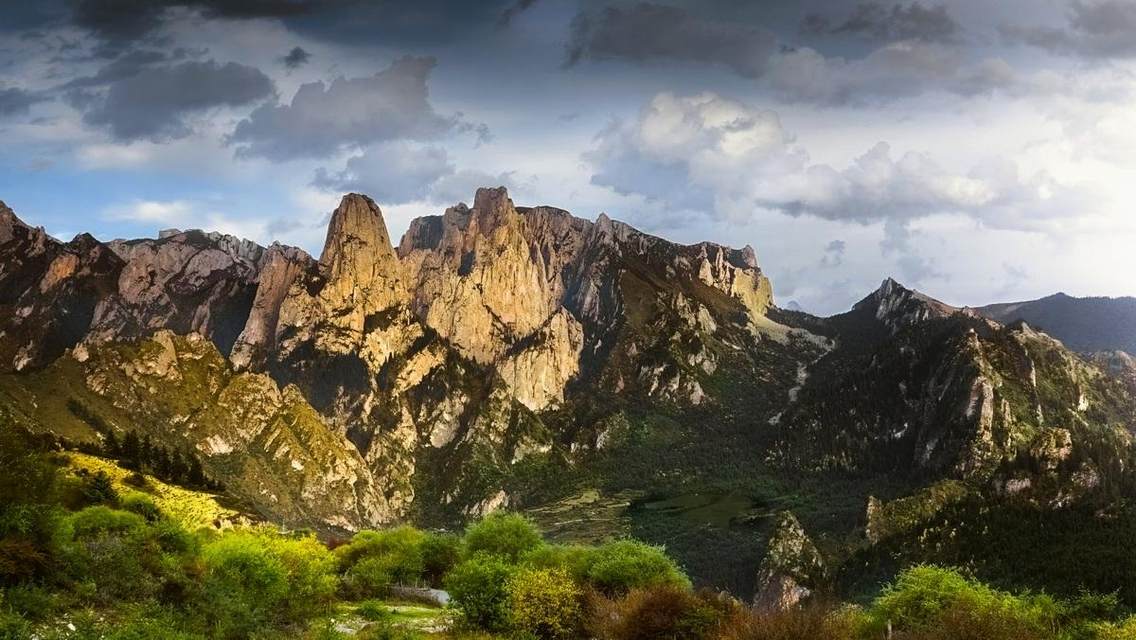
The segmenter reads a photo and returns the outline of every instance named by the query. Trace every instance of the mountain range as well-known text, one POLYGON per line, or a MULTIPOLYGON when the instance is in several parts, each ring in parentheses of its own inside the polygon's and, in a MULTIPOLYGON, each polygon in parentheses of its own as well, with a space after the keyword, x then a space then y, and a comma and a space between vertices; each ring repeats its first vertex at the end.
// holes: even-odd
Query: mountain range
POLYGON ((1084 353, 1122 351, 1131 354, 1136 353, 1136 298, 1128 297, 1073 297, 1063 293, 1058 293, 1037 300, 989 305, 975 308, 976 312, 986 317, 1005 323, 1022 320, 1047 332, 1060 340, 1071 349, 1084 353))
POLYGON ((960 563, 995 582, 1068 591, 1116 589, 1109 576, 1136 567, 1118 540, 1136 529, 1129 510, 1136 389, 1126 355, 1135 351, 1131 300, 1047 298, 1035 302, 957 309, 888 279, 845 313, 825 318, 777 306, 753 248, 674 244, 606 217, 586 221, 554 207, 517 207, 503 188, 485 188, 472 201, 414 221, 396 247, 377 203, 350 193, 333 212, 320 257, 278 243, 267 247, 214 232, 167 230, 156 239, 101 241, 85 234, 63 243, 26 224, 0 202, 0 415, 69 447, 100 449, 131 435, 195 459, 231 500, 258 517, 331 535, 398 521, 445 528, 496 509, 525 510, 556 538, 576 540, 628 534, 668 545, 698 582, 771 601, 792 600, 811 590, 863 593, 905 563, 924 560, 960 563))

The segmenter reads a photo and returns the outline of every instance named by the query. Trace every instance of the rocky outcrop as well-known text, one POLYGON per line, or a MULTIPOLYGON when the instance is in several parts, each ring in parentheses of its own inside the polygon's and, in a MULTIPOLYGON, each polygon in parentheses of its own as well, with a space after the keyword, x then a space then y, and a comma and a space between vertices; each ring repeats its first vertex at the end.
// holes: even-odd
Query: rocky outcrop
POLYGON ((312 267, 312 260, 304 251, 295 248, 274 244, 266 252, 251 310, 244 327, 233 348, 230 359, 238 369, 264 369, 271 354, 277 350, 277 329, 279 325, 281 308, 293 285, 302 274, 312 267))
POLYGON ((773 534, 767 543, 767 551, 758 572, 755 597, 753 603, 755 608, 761 611, 784 611, 795 608, 812 594, 825 578, 826 568, 820 553, 795 516, 790 512, 782 512, 778 517, 773 534))
POLYGON ((358 345, 364 332, 366 320, 404 303, 407 297, 401 276, 401 267, 390 240, 380 209, 370 198, 357 194, 347 194, 332 215, 320 262, 324 284, 317 297, 322 314, 320 341, 321 348, 330 352, 342 352, 358 345))
POLYGON ((82 234, 66 244, 53 239, 41 228, 33 228, 20 221, 8 207, 0 201, 0 371, 21 371, 45 366, 87 335, 97 310, 112 293, 124 262, 109 249, 89 235, 82 234))
POLYGON ((197 333, 207 337, 226 355, 230 352, 248 317, 254 296, 264 250, 254 243, 231 236, 194 230, 182 232, 170 230, 157 240, 112 241, 106 245, 124 261, 115 294, 101 300, 87 338, 98 341, 147 336, 163 328, 182 334, 197 333))
POLYGON ((401 254, 414 284, 414 311, 424 323, 453 345, 465 356, 482 363, 491 363, 504 355, 510 345, 531 335, 547 323, 560 306, 564 284, 548 249, 541 247, 542 238, 529 238, 525 222, 503 188, 478 190, 472 209, 459 205, 448 210, 442 218, 439 240, 435 246, 416 246, 413 241, 427 234, 419 228, 411 229, 402 245, 401 254))
POLYGON ((327 531, 353 530, 392 521, 403 514, 384 494, 385 487, 347 439, 336 433, 294 386, 281 387, 266 374, 234 372, 213 344, 198 334, 180 336, 163 329, 147 339, 131 342, 81 344, 42 371, 24 379, 28 398, 18 406, 32 424, 44 430, 74 434, 89 433, 93 441, 114 432, 120 441, 129 430, 164 446, 197 457, 210 477, 222 480, 228 493, 273 521, 295 526, 314 526, 327 531))
POLYGON ((873 314, 875 318, 893 332, 905 327, 931 319, 948 317, 963 310, 952 307, 919 292, 904 287, 891 278, 887 278, 875 292, 853 306, 853 312, 868 312, 873 314))
POLYGON ((580 357, 583 346, 583 330, 581 325, 567 310, 559 309, 543 326, 503 356, 498 366, 498 373, 517 400, 533 411, 539 411, 558 405, 563 401, 567 384, 578 374, 580 357))

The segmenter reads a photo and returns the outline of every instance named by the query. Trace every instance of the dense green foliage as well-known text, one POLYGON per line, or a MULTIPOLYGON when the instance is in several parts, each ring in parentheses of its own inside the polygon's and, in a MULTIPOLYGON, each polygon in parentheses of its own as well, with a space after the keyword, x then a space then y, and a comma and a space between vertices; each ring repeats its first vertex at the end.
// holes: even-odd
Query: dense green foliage
POLYGON ((467 555, 482 553, 499 556, 515 563, 521 555, 538 547, 542 544, 541 536, 533 524, 520 515, 504 513, 495 513, 470 526, 466 532, 464 540, 464 550, 467 555))
POLYGON ((514 569, 502 557, 479 553, 456 566, 447 576, 444 584, 453 599, 465 622, 472 627, 494 630, 504 629, 507 621, 506 595, 506 584, 514 569))
POLYGON ((1136 623, 1116 595, 1083 594, 1063 599, 1040 593, 1016 594, 994 588, 957 571, 926 565, 910 567, 865 606, 827 607, 815 602, 789 612, 759 613, 728 595, 692 590, 689 578, 661 548, 625 538, 594 545, 548 545, 530 520, 516 514, 494 514, 470 525, 463 534, 428 532, 406 526, 358 533, 332 550, 314 536, 262 526, 191 529, 167 515, 146 492, 150 479, 115 487, 104 473, 64 475, 65 455, 47 452, 45 444, 4 426, 0 436, 0 638, 202 639, 271 637, 340 640, 347 637, 410 640, 423 637, 593 638, 604 640, 671 638, 678 640, 869 640, 885 637, 919 640, 962 638, 992 640, 1128 640, 1136 637, 1136 623), (413 587, 447 588, 455 624, 427 607, 390 606, 385 601, 413 587), (429 615, 430 626, 412 624, 421 615, 429 615))
POLYGON ((564 569, 523 568, 514 573, 506 583, 508 617, 512 627, 524 634, 550 640, 574 637, 581 621, 581 589, 564 569))

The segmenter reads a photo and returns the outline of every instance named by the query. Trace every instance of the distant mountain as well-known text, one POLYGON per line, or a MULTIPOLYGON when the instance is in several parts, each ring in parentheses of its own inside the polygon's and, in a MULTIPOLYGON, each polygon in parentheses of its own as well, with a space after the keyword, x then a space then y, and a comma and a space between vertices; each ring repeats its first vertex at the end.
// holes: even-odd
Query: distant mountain
POLYGON ((1079 298, 1060 293, 1039 299, 1022 302, 994 304, 975 308, 976 313, 1006 324, 1022 320, 1062 341, 1069 348, 1079 352, 1122 351, 1136 355, 1136 297, 1091 297, 1079 298))
MULTIPOLYGON (((1136 536, 1136 516, 1123 497, 1135 493, 1136 378, 1130 358, 1115 354, 1086 359, 1037 329, 1047 322, 1000 323, 887 280, 845 313, 825 319, 777 305, 752 248, 675 244, 601 215, 592 222, 554 207, 516 207, 503 188, 488 188, 439 215, 416 219, 397 245, 390 239, 379 206, 365 195, 347 194, 333 213, 320 257, 277 244, 266 247, 214 232, 169 230, 158 238, 101 242, 86 234, 61 243, 0 205, 0 417, 71 446, 100 450, 129 436, 194 459, 231 497, 275 522, 333 533, 403 521, 446 528, 498 508, 524 510, 562 541, 629 535, 666 545, 698 582, 768 601, 819 589, 852 591, 887 578, 905 561, 951 562, 1003 583, 1070 593, 1083 586, 1111 593, 1116 575, 1136 575, 1136 560, 1119 541, 1136 536), (1110 534, 1076 543, 1095 514, 1107 514, 1110 534), (1013 566, 989 536, 1013 538, 1013 566), (809 558, 784 557, 785 549, 810 549, 809 558)), ((1089 304, 1073 315, 1098 334, 1117 320, 1089 304)), ((1061 336, 1075 350, 1101 350, 1110 345, 1071 341, 1082 325, 1061 336)))

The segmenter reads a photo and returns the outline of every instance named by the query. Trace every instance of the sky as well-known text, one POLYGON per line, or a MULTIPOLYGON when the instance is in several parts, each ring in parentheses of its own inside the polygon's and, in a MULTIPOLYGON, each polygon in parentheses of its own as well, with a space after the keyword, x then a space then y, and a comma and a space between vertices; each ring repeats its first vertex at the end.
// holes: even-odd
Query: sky
POLYGON ((601 212, 672 241, 752 245, 779 301, 825 315, 843 311, 889 276, 954 305, 975 305, 1049 295, 1136 295, 1136 256, 1136 0, 964 0, 897 2, 842 0, 480 0, 45 0, 0 6, 0 197, 23 219, 64 240, 85 231, 102 238, 153 236, 162 228, 206 228, 259 241, 295 244, 318 256, 330 212, 345 191, 365 192, 379 202, 394 238, 414 219, 472 199, 476 187, 506 185, 517 205, 551 204, 592 220, 601 212))

